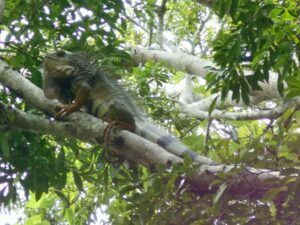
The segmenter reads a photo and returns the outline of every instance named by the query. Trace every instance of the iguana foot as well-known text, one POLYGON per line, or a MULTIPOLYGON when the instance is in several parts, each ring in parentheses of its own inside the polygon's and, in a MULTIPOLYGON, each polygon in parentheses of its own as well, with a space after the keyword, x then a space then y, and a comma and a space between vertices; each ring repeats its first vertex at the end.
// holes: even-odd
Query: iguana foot
POLYGON ((61 118, 68 114, 69 114, 78 110, 78 108, 73 104, 70 104, 66 105, 56 105, 55 109, 56 109, 57 112, 55 113, 54 117, 57 118, 61 118))
POLYGON ((110 139, 109 137, 112 130, 115 129, 122 129, 127 130, 131 132, 133 132, 135 130, 135 126, 133 126, 129 124, 122 122, 114 121, 110 123, 109 123, 105 129, 104 132, 103 140, 104 140, 105 147, 107 147, 111 144, 110 139))

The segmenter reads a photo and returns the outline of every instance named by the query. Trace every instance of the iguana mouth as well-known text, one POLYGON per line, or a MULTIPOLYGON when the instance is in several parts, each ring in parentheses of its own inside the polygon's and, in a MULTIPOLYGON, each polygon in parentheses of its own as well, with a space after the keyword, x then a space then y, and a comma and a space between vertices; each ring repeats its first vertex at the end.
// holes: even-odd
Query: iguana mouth
POLYGON ((62 65, 68 65, 70 64, 70 60, 65 58, 59 58, 54 55, 50 54, 44 57, 44 62, 43 64, 44 68, 49 70, 62 65))

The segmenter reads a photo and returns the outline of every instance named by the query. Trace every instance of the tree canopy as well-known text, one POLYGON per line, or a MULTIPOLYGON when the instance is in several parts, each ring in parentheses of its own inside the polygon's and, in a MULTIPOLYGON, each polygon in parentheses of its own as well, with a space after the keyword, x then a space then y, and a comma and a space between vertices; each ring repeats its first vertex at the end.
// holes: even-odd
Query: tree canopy
POLYGON ((300 116, 300 72, 299 68, 300 48, 300 6, 297 0, 282 1, 278 0, 200 0, 194 1, 172 0, 116 0, 59 0, 0 0, 0 211, 16 209, 25 211, 19 224, 186 224, 298 224, 300 188, 299 172, 300 116), (44 55, 61 49, 72 52, 94 52, 97 56, 97 64, 124 87, 135 102, 141 106, 153 124, 167 129, 185 145, 199 155, 199 160, 195 161, 186 155, 179 157, 166 151, 158 145, 128 131, 118 130, 111 138, 123 137, 126 141, 124 148, 107 148, 100 143, 107 123, 83 112, 76 112, 60 120, 52 118, 57 101, 47 99, 41 91, 44 55))

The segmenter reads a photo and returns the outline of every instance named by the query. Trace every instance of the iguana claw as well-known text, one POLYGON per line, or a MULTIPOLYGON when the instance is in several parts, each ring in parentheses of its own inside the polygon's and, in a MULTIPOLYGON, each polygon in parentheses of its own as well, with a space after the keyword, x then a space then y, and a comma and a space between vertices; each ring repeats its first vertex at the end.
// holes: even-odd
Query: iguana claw
POLYGON ((68 104, 70 105, 56 105, 55 108, 57 112, 55 113, 54 117, 57 118, 61 118, 73 112, 77 111, 77 108, 72 104, 68 104))
POLYGON ((113 128, 114 129, 122 129, 127 130, 131 132, 133 132, 135 130, 135 126, 130 126, 132 125, 122 122, 114 121, 110 123, 105 127, 103 138, 105 146, 108 147, 109 144, 111 144, 109 138, 110 134, 113 128))

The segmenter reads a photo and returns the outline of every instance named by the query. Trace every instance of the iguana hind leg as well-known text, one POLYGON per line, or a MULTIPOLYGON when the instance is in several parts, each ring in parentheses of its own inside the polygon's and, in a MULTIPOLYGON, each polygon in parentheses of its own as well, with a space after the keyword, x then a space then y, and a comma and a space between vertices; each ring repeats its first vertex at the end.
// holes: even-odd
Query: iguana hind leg
POLYGON ((131 132, 134 132, 135 128, 135 125, 129 124, 124 122, 116 121, 111 121, 106 127, 104 131, 104 137, 103 135, 104 142, 106 147, 111 144, 110 139, 109 137, 112 130, 113 129, 122 129, 127 130, 131 132))
POLYGON ((135 121, 132 115, 128 111, 121 107, 115 104, 111 104, 113 105, 110 105, 106 116, 105 115, 105 120, 109 123, 104 132, 104 142, 107 147, 110 144, 109 139, 110 134, 112 129, 122 129, 127 130, 131 132, 134 132, 136 126, 135 125, 135 121))

